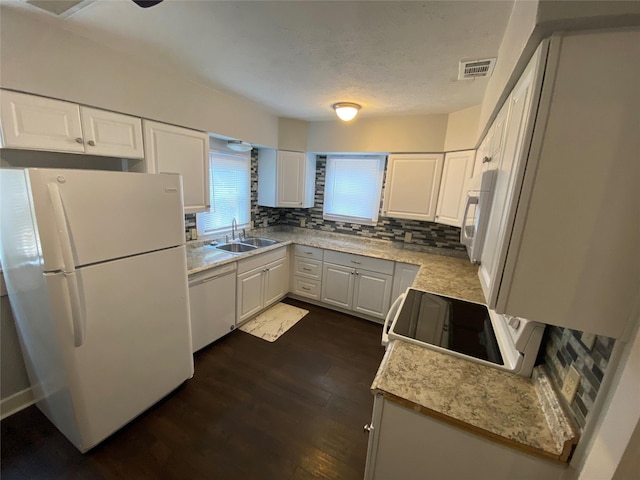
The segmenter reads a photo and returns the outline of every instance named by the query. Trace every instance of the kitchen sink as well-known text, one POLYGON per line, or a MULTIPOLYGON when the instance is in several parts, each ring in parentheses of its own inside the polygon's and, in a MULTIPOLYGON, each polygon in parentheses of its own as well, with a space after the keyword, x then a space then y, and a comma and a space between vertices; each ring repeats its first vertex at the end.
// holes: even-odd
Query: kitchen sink
POLYGON ((259 247, 263 247, 272 245, 279 242, 276 240, 266 238, 256 237, 249 237, 240 240, 240 243, 254 246, 259 247))
POLYGON ((278 243, 278 241, 266 238, 258 237, 249 237, 241 240, 230 242, 232 243, 215 244, 211 244, 207 247, 213 248, 231 253, 241 253, 253 251, 261 247, 266 247, 278 243))
POLYGON ((223 250, 232 253, 241 253, 256 250, 257 246, 250 245, 241 243, 229 243, 227 244, 215 245, 215 249, 223 250))

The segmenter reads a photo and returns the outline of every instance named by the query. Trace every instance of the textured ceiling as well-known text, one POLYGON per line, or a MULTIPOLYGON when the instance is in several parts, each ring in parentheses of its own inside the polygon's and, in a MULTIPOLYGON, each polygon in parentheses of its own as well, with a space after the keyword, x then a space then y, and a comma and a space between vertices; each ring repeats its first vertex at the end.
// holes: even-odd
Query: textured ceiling
POLYGON ((447 113, 481 103, 487 79, 457 81, 458 61, 497 56, 513 3, 509 1, 428 1, 424 2, 332 1, 325 2, 307 1, 214 1, 166 0, 153 8, 142 9, 129 0, 86 0, 84 6, 67 17, 55 19, 65 28, 166 69, 178 69, 199 83, 238 94, 260 103, 278 115, 309 120, 334 119, 330 106, 337 101, 353 101, 363 105, 362 116, 447 113))

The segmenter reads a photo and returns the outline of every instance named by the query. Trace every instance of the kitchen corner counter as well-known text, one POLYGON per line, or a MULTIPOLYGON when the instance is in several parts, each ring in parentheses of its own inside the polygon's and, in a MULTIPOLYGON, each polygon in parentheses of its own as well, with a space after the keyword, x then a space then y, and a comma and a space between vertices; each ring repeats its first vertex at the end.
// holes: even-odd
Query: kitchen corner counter
POLYGON ((434 293, 480 303, 485 302, 477 274, 477 267, 470 263, 464 252, 425 247, 420 252, 415 245, 366 238, 352 235, 340 234, 292 227, 284 231, 258 230, 258 235, 286 242, 378 258, 411 264, 419 265, 420 269, 412 287, 434 293))
POLYGON ((576 431, 558 403, 557 398, 541 367, 535 368, 533 380, 395 339, 387 350, 371 387, 372 393, 380 393, 392 401, 408 408, 533 455, 560 462, 567 462, 578 437, 576 431))

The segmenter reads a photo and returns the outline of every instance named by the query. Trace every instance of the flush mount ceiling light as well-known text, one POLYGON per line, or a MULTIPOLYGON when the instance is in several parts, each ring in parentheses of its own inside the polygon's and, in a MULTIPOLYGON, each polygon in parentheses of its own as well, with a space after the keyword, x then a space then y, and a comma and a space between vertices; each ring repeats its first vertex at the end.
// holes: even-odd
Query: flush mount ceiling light
POLYGON ((241 152, 246 152, 251 150, 253 146, 249 143, 244 141, 238 140, 229 140, 226 147, 234 151, 241 152))
POLYGON ((342 120, 346 122, 352 120, 358 113, 361 107, 359 104, 347 102, 339 102, 332 106, 336 113, 338 117, 342 120))

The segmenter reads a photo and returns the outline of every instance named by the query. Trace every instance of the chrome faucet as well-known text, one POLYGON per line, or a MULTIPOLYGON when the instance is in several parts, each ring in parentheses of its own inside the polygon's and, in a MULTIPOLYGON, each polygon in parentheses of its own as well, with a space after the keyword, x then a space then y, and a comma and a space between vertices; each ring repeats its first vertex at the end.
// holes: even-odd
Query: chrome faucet
POLYGON ((232 228, 232 240, 234 240, 236 239, 237 227, 237 221, 235 217, 234 217, 232 221, 231 230, 232 228))

